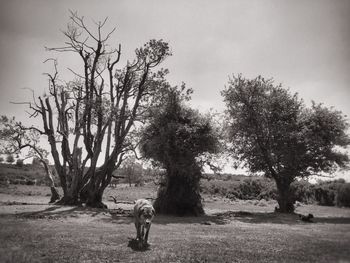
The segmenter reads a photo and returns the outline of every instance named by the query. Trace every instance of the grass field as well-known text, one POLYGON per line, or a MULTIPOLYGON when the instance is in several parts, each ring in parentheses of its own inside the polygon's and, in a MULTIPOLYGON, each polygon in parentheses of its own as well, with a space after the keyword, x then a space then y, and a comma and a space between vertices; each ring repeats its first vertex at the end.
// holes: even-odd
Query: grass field
POLYGON ((127 203, 141 197, 155 197, 155 188, 151 185, 140 187, 119 186, 115 189, 108 188, 105 197, 109 210, 90 209, 83 207, 64 207, 48 204, 50 190, 43 186, 11 186, 0 188, 0 262, 350 262, 350 209, 304 205, 297 207, 297 213, 314 213, 314 223, 305 223, 299 220, 298 215, 285 215, 273 213, 275 202, 241 201, 233 201, 204 195, 204 200, 206 215, 201 217, 174 217, 157 215, 152 225, 149 239, 151 246, 145 251, 138 250, 133 239, 136 235, 131 212, 132 204, 127 203), (112 195, 123 203, 115 204, 108 199, 112 195))

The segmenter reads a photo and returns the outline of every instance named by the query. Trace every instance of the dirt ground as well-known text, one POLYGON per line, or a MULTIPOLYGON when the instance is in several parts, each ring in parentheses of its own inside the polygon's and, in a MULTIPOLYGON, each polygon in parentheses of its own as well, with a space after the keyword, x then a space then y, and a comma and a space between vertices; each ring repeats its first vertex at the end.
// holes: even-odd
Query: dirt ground
POLYGON ((131 212, 133 200, 142 197, 155 197, 154 187, 135 188, 124 185, 114 189, 108 189, 105 201, 109 208, 104 210, 81 207, 65 207, 46 204, 49 200, 49 189, 37 186, 13 186, 0 188, 0 262, 350 262, 350 209, 307 205, 300 205, 295 212, 303 214, 313 213, 315 217, 312 223, 302 222, 297 215, 284 215, 273 212, 275 202, 241 201, 232 201, 219 198, 205 196, 204 200, 206 215, 201 217, 176 217, 157 215, 152 225, 149 239, 151 246, 144 250, 139 250, 134 240, 136 234, 131 212), (110 201, 109 196, 114 196, 123 203, 116 204, 110 201))

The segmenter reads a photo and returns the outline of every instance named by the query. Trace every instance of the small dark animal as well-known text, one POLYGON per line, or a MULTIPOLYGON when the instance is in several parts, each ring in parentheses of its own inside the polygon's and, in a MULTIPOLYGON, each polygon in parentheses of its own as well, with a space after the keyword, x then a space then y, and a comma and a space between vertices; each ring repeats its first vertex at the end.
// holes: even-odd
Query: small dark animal
POLYGON ((308 214, 307 216, 305 215, 299 215, 300 219, 305 222, 313 222, 312 219, 314 218, 313 214, 308 214))
POLYGON ((137 233, 137 239, 139 242, 140 246, 144 247, 148 245, 147 240, 148 240, 148 236, 152 221, 154 217, 155 213, 155 211, 150 201, 149 201, 145 199, 140 199, 135 202, 134 211, 135 225, 137 233))

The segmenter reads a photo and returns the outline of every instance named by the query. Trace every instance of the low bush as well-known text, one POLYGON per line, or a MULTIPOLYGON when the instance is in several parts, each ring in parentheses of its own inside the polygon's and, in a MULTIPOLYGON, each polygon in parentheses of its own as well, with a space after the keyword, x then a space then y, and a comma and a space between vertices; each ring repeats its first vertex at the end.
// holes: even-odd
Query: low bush
POLYGON ((338 189, 336 200, 336 205, 342 207, 340 206, 350 207, 350 183, 345 183, 341 185, 340 185, 338 189))
POLYGON ((17 167, 23 167, 24 165, 23 159, 17 159, 16 164, 17 167))
POLYGON ((338 179, 340 180, 328 181, 321 181, 317 183, 317 184, 313 186, 314 196, 315 194, 315 200, 319 205, 330 206, 334 206, 336 203, 336 199, 340 186, 342 186, 346 182, 342 179, 338 179))
POLYGON ((206 180, 202 180, 201 185, 201 192, 207 194, 216 195, 224 197, 231 199, 252 200, 252 199, 259 200, 263 199, 267 200, 274 199, 276 196, 277 191, 274 182, 265 178, 257 177, 245 177, 235 178, 232 175, 232 180, 222 180, 216 179, 206 180))
POLYGON ((294 195, 293 198, 296 201, 304 203, 313 203, 315 200, 315 195, 312 184, 305 180, 301 180, 299 181, 294 181, 291 185, 291 190, 294 195))
POLYGON ((15 160, 13 156, 14 155, 8 154, 6 157, 6 162, 9 163, 13 163, 15 160))
MULTIPOLYGON (((213 179, 211 176, 209 180, 202 180, 201 185, 201 192, 207 194, 225 197, 233 200, 237 199, 246 200, 276 200, 277 194, 276 184, 273 180, 262 177, 237 177, 231 176, 231 180, 227 180, 228 176, 225 176, 225 180, 213 179)), ((342 178, 337 180, 329 181, 321 181, 316 184, 312 184, 305 180, 296 181, 291 184, 291 189, 294 195, 293 199, 298 202, 307 204, 314 203, 321 205, 332 206, 336 205, 341 206, 350 206, 350 184, 345 182, 342 178)))

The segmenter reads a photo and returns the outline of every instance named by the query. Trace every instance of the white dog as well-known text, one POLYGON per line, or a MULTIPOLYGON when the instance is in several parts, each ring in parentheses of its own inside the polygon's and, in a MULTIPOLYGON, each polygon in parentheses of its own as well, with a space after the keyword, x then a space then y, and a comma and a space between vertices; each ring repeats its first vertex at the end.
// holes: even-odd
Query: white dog
POLYGON ((150 201, 149 201, 145 199, 140 199, 135 202, 134 211, 135 225, 137 233, 137 238, 141 245, 143 246, 147 245, 148 236, 152 221, 153 218, 155 214, 155 211, 150 201))

